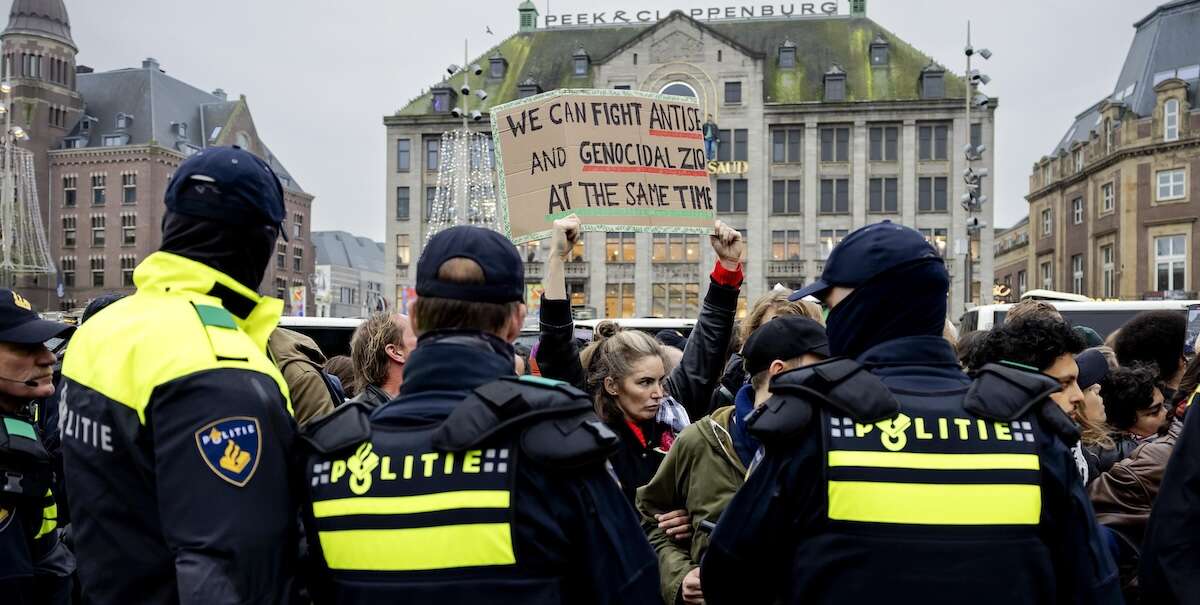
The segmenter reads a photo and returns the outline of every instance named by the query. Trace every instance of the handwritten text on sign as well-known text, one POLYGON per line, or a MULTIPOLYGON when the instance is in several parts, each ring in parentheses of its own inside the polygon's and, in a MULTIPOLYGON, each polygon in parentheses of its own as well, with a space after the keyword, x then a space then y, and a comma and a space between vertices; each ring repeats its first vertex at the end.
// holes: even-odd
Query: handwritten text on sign
POLYGON ((499 146, 510 237, 517 242, 546 236, 551 220, 573 213, 580 215, 586 230, 699 231, 711 229, 714 205, 701 134, 703 119, 698 105, 674 97, 598 90, 555 93, 498 107, 493 113, 493 131, 499 146))

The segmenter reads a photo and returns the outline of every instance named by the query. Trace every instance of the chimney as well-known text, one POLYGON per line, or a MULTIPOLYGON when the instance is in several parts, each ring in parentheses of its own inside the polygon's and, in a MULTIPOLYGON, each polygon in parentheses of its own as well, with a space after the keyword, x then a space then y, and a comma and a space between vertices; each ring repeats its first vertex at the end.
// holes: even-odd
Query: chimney
POLYGON ((151 57, 144 60, 143 59, 142 66, 143 69, 151 69, 158 70, 160 69, 160 65, 157 59, 151 57))
POLYGON ((94 69, 92 67, 80 64, 76 65, 75 74, 87 74, 94 73, 94 69))
POLYGON ((228 97, 226 92, 222 88, 218 88, 213 90, 211 94, 216 97, 223 101, 227 101, 228 97))

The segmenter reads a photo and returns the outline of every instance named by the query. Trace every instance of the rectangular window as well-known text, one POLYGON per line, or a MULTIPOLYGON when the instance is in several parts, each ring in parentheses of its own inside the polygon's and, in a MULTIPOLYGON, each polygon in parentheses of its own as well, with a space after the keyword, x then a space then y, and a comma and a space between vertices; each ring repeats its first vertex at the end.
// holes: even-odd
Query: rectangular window
POLYGON ((76 245, 77 219, 74 215, 62 217, 63 237, 63 246, 67 248, 74 248, 76 245))
POLYGON ((731 130, 726 129, 718 130, 717 161, 731 161, 732 137, 731 130))
POLYGON ((746 161, 748 158, 748 129, 736 129, 732 131, 733 133, 733 155, 732 159, 736 161, 746 161))
MULTIPOLYGON (((827 259, 833 248, 835 248, 846 235, 848 235, 848 230, 844 229, 824 229, 819 231, 819 241, 821 252, 821 259, 827 259)), ((818 273, 822 270, 818 268, 818 273)))
POLYGON ((1054 286, 1053 277, 1053 266, 1052 261, 1046 261, 1041 263, 1040 267, 1041 275, 1041 286, 1045 289, 1053 290, 1054 286))
POLYGON ((134 281, 134 274, 136 266, 136 258, 132 256, 126 255, 120 257, 120 262, 122 277, 122 286, 127 288, 135 286, 134 281))
POLYGON ((137 221, 136 214, 130 213, 121 214, 122 236, 122 246, 131 246, 136 245, 136 233, 137 221))
POLYGON ((610 263, 631 263, 636 262, 636 240, 635 233, 629 232, 610 232, 606 234, 606 261, 610 263))
POLYGON ((77 176, 63 176, 63 186, 64 200, 63 202, 65 207, 75 207, 77 204, 77 176))
POLYGON ((95 287, 100 288, 104 287, 105 281, 104 277, 105 261, 105 257, 92 257, 90 260, 90 265, 92 276, 92 286, 95 287))
POLYGON ((106 204, 106 175, 92 175, 91 180, 93 195, 93 200, 92 202, 94 206, 101 206, 106 204))
POLYGON ((819 214, 849 214, 849 180, 844 178, 837 179, 821 179, 819 214))
POLYGON ((700 247, 699 235, 653 234, 652 262, 661 263, 694 263, 699 261, 700 247))
POLYGON ((982 145, 982 124, 976 122, 971 124, 970 135, 970 144, 973 148, 977 148, 982 145))
POLYGON ((1169 142, 1178 140, 1179 136, 1179 101, 1175 99, 1170 99, 1164 102, 1163 119, 1164 137, 1164 141, 1169 142))
POLYGON ((573 71, 575 76, 582 76, 587 75, 589 63, 588 57, 582 56, 574 58, 574 67, 573 71))
POLYGON ((406 186, 396 188, 396 221, 407 221, 410 217, 410 188, 406 186))
POLYGON ((281 241, 277 243, 276 268, 283 270, 286 269, 287 244, 281 241))
POLYGON ((946 160, 947 156, 949 129, 947 125, 926 125, 918 127, 918 160, 946 160))
POLYGON ((945 256, 948 249, 948 230, 944 228, 935 228, 931 229, 921 229, 920 232, 925 238, 938 252, 940 256, 945 256))
POLYGON ((1078 149, 1073 154, 1074 168, 1074 172, 1077 173, 1082 172, 1084 167, 1084 154, 1082 149, 1078 149))
POLYGON ((821 143, 821 162, 843 162, 848 161, 849 143, 849 137, 850 131, 849 127, 825 127, 820 129, 821 143))
POLYGON ((771 260, 776 261, 796 261, 800 260, 801 249, 800 230, 779 230, 777 231, 772 231, 772 237, 771 260))
POLYGON ((1115 209, 1114 187, 1113 183, 1107 183, 1101 186, 1101 212, 1104 213, 1111 212, 1115 209))
POLYGON ((92 247, 104 247, 106 239, 105 237, 106 217, 103 215, 91 215, 92 239, 92 247))
POLYGON ((397 172, 406 172, 410 170, 411 160, 411 139, 403 138, 397 140, 396 152, 397 172))
POLYGON ((1043 209, 1041 214, 1042 230, 1042 235, 1045 237, 1051 235, 1053 226, 1052 217, 1052 209, 1043 209))
POLYGON ((74 287, 76 284, 76 261, 75 257, 62 257, 60 260, 60 270, 64 287, 74 287))
POLYGON ((123 192, 122 203, 125 205, 132 205, 136 204, 137 193, 136 195, 137 187, 136 174, 122 174, 122 186, 123 192))
POLYGON ((742 104, 742 89, 740 81, 728 81, 724 83, 724 100, 725 104, 742 104))
POLYGON ((1162 201, 1180 199, 1185 198, 1185 173, 1184 169, 1175 169, 1173 170, 1161 171, 1157 173, 1157 200, 1162 201))
POLYGON ((1072 293, 1077 294, 1083 294, 1084 284, 1083 254, 1078 254, 1071 257, 1072 275, 1072 293))
POLYGON ((1073 224, 1078 225, 1082 224, 1083 220, 1083 208, 1084 206, 1082 198, 1075 198, 1072 202, 1072 220, 1073 224))
POLYGON ((947 177, 920 177, 919 182, 918 211, 924 213, 943 213, 948 211, 947 177))
POLYGON ((772 130, 772 163, 801 163, 801 128, 779 128, 772 130))
POLYGON ((695 283, 688 284, 678 283, 654 283, 651 289, 652 316, 661 317, 695 317, 699 311, 699 285, 695 283))
POLYGON ((1027 273, 1023 270, 1019 270, 1017 276, 1017 292, 1018 298, 1023 295, 1027 291, 1028 287, 1027 273))
POLYGON ((293 247, 293 272, 304 272, 303 247, 293 247))
POLYGON ((1186 267, 1187 259, 1185 235, 1172 235, 1155 238, 1156 290, 1163 291, 1186 290, 1186 267))
POLYGON ((275 283, 276 297, 282 299, 287 300, 287 283, 285 278, 275 277, 275 283))
POLYGON ((869 157, 870 161, 885 161, 892 162, 897 160, 897 155, 899 128, 895 126, 887 126, 885 127, 872 127, 869 131, 869 138, 870 142, 869 157))
POLYGON ((303 237, 304 215, 296 212, 293 216, 293 237, 298 239, 303 237))
POLYGON ((1051 164, 1048 162, 1042 166, 1042 186, 1044 187, 1049 185, 1051 181, 1051 164))
POLYGON ((605 316, 609 318, 630 318, 635 316, 635 303, 634 296, 635 284, 629 283, 607 283, 605 294, 605 316))
POLYGON ((437 193, 437 188, 433 186, 429 186, 425 188, 425 200, 423 220, 426 222, 430 221, 434 213, 434 205, 437 193))
POLYGON ((772 183, 772 214, 782 215, 783 214, 799 214, 801 210, 800 187, 801 181, 797 180, 774 180, 772 183))
POLYGON ((397 267, 406 267, 410 264, 411 254, 410 238, 409 234, 396 234, 397 267))
POLYGON ((898 213, 898 179, 894 177, 876 177, 869 180, 869 206, 868 211, 872 213, 898 213))
POLYGON ((1102 284, 1102 289, 1104 298, 1116 298, 1115 277, 1115 263, 1114 248, 1111 243, 1100 248, 1102 284))
POLYGON ((425 147, 426 163, 425 170, 430 171, 437 171, 439 168, 440 146, 440 139, 434 138, 429 138, 424 141, 425 147))

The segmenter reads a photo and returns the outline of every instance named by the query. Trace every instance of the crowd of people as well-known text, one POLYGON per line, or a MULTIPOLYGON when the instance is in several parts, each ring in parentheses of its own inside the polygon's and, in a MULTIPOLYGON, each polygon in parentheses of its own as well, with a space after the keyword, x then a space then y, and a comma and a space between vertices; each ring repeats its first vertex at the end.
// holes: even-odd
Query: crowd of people
POLYGON ((18 293, 0 289, 0 593, 6 603, 730 603, 1200 603, 1200 458, 1190 404, 1200 390, 1200 362, 1179 312, 1143 312, 1105 339, 1087 326, 1071 325, 1048 303, 1022 300, 995 329, 958 335, 945 316, 949 277, 940 255, 917 231, 884 221, 851 233, 831 252, 820 279, 798 291, 772 290, 736 319, 747 254, 740 233, 718 221, 709 239, 717 260, 693 331, 651 334, 602 321, 589 341, 577 339, 565 282, 565 262, 582 232, 577 216, 555 220, 539 315, 540 339, 531 351, 513 347, 526 315, 523 263, 513 244, 494 231, 455 226, 430 238, 417 265, 417 299, 407 316, 381 312, 364 319, 351 338, 349 355, 327 359, 310 337, 277 327, 282 302, 256 293, 281 231, 283 192, 269 166, 239 148, 210 148, 180 165, 167 192, 162 248, 136 269, 136 294, 94 300, 78 328, 42 319, 18 293))

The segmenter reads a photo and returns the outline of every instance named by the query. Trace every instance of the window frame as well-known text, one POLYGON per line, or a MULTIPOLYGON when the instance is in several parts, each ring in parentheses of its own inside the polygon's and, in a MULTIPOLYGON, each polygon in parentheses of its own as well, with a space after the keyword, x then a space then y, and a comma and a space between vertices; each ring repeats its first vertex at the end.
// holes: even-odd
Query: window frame
POLYGON ((820 178, 820 189, 818 197, 818 215, 846 215, 851 213, 851 203, 849 189, 849 178, 845 177, 820 178), (829 191, 829 204, 826 204, 826 197, 827 182, 829 191))
POLYGON ((741 80, 726 80, 723 85, 723 95, 722 100, 724 105, 743 105, 742 84, 741 80))
POLYGON ((1084 207, 1083 198, 1080 196, 1072 199, 1072 224, 1077 225, 1083 224, 1084 212, 1084 207))
POLYGON ((868 179, 868 214, 899 214, 899 178, 895 176, 879 176, 868 179), (876 183, 878 183, 878 198, 876 198, 876 183))
POLYGON ((406 221, 410 220, 411 212, 411 194, 410 187, 406 186, 397 186, 396 189, 395 221, 406 221))
POLYGON ((1106 214, 1115 211, 1115 188, 1114 183, 1110 181, 1101 185, 1101 214, 1106 214))
POLYGON ((410 172, 411 168, 411 138, 405 137, 396 139, 396 162, 397 172, 410 172), (402 150, 402 144, 404 147, 402 150))
POLYGON ((918 178, 918 203, 917 212, 923 214, 940 214, 949 212, 949 203, 948 178, 944 176, 923 176, 918 178))
POLYGON ((1188 268, 1188 236, 1184 233, 1174 233, 1155 236, 1152 240, 1154 247, 1154 282, 1156 291, 1173 291, 1186 290, 1189 281, 1188 268), (1176 287, 1163 287, 1161 272, 1165 263, 1167 270, 1168 285, 1176 287), (1171 249, 1165 255, 1160 252, 1160 244, 1162 240, 1167 240, 1171 249), (1177 270, 1184 284, 1174 284, 1177 270), (1176 241, 1180 242, 1182 251, 1178 252, 1174 250, 1176 241))
POLYGON ((1185 168, 1171 168, 1173 169, 1161 170, 1156 173, 1156 202, 1183 200, 1187 198, 1187 176, 1185 168), (1166 184, 1168 191, 1168 196, 1163 196, 1164 183, 1163 178, 1165 176, 1171 178, 1166 184), (1174 175, 1179 175, 1179 182, 1175 182, 1174 175), (1178 187, 1179 193, 1174 193, 1176 187, 1178 187))
POLYGON ((1082 295, 1084 287, 1084 254, 1076 254, 1071 256, 1072 280, 1072 293, 1082 295))
POLYGON ((1102 286, 1102 293, 1104 298, 1116 298, 1115 265, 1115 251, 1113 243, 1108 243, 1100 246, 1100 255, 1102 286))
POLYGON ((1047 237, 1053 235, 1053 214, 1052 209, 1048 208, 1041 209, 1041 218, 1042 228, 1041 233, 1043 237, 1047 237))
POLYGON ((1163 142, 1169 142, 1178 141, 1180 133, 1180 110, 1178 99, 1171 98, 1163 102, 1163 142))

